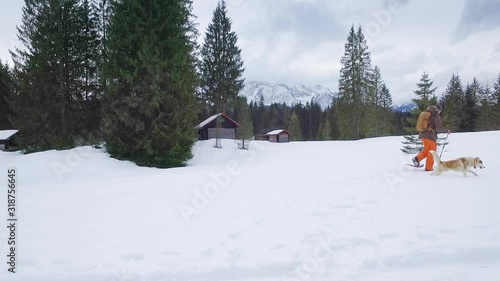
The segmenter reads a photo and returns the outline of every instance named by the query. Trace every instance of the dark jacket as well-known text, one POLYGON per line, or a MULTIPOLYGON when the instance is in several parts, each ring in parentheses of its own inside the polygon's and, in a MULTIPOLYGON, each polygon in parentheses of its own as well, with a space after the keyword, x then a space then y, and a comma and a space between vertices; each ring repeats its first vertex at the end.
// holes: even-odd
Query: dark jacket
POLYGON ((431 106, 425 111, 431 112, 431 116, 429 119, 429 127, 427 131, 421 132, 419 134, 420 138, 424 138, 429 139, 435 141, 437 141, 437 134, 447 132, 447 128, 446 130, 442 125, 440 114, 439 115, 438 110, 435 106, 431 106))

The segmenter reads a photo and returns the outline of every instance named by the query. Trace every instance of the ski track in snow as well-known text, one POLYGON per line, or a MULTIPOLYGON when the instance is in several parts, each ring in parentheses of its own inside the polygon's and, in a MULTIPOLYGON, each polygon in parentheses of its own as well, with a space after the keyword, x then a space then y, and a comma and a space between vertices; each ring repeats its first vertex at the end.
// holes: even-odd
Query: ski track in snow
MULTIPOLYGON (((129 162, 111 159, 102 149, 82 148, 65 151, 52 151, 27 155, 0 152, 0 182, 6 182, 7 168, 14 167, 18 170, 18 274, 8 273, 6 262, 0 267, 0 280, 91 280, 95 281, 162 280, 246 280, 253 281, 282 280, 436 281, 497 280, 500 273, 500 231, 499 178, 498 142, 500 132, 451 134, 443 160, 464 156, 480 156, 487 168, 465 178, 460 173, 447 172, 438 178, 406 165, 411 157, 400 154, 401 136, 342 142, 304 142, 281 144, 253 141, 249 150, 238 150, 236 141, 224 140, 222 149, 213 149, 213 141, 198 142, 194 148, 194 157, 186 167, 166 170, 138 167, 129 162), (197 211, 186 218, 179 209, 183 207, 197 211), (470 146, 471 139, 481 144, 474 148, 470 146), (61 173, 61 166, 68 168, 61 173)), ((0 217, 6 218, 6 188, 0 186, 0 217)), ((3 230, 0 234, 0 254, 6 258, 7 249, 6 234, 3 230)))

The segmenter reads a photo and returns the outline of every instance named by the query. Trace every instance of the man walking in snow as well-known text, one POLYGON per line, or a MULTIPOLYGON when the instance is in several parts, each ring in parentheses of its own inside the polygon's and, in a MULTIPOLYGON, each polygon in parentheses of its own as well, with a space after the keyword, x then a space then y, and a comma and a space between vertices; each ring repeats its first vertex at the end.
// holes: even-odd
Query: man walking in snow
POLYGON ((431 113, 427 130, 419 132, 419 136, 422 140, 424 148, 417 156, 412 159, 413 163, 416 167, 420 166, 420 162, 426 158, 425 171, 432 171, 433 169, 434 160, 432 154, 429 154, 431 150, 437 151, 437 137, 438 133, 442 133, 446 132, 449 134, 451 131, 444 128, 442 125, 440 114, 442 107, 439 105, 430 105, 426 111, 431 113))

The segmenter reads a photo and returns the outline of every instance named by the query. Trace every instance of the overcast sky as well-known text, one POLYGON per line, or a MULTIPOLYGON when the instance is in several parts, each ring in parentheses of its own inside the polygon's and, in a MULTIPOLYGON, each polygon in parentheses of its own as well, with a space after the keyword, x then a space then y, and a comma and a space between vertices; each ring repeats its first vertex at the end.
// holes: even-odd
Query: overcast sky
MULTIPOLYGON (((414 96, 413 92, 423 71, 428 71, 438 89, 438 96, 444 91, 452 73, 458 73, 465 84, 475 76, 484 84, 492 84, 500 71, 500 0, 317 0, 226 0, 233 26, 238 35, 246 70, 244 76, 248 80, 311 85, 320 84, 337 89, 341 58, 349 29, 353 25, 361 25, 365 31, 373 65, 378 65, 396 103, 407 101, 414 96)), ((11 61, 8 51, 18 45, 16 38, 16 25, 20 24, 23 1, 16 0, 3 3, 0 12, 0 60, 11 61)), ((194 12, 198 19, 201 42, 218 0, 194 0, 194 12)))

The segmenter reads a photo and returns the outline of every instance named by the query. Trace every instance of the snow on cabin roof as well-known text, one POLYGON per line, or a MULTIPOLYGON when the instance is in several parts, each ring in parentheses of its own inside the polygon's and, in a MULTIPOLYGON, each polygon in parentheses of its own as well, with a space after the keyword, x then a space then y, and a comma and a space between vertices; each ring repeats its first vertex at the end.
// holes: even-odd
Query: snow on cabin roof
POLYGON ((0 140, 6 140, 10 138, 12 136, 18 132, 18 130, 0 130, 0 140))
POLYGON ((215 114, 217 115, 213 115, 208 118, 197 125, 194 127, 198 129, 203 127, 205 126, 214 120, 219 116, 221 115, 219 114, 215 114))
POLYGON ((210 122, 214 121, 217 117, 222 116, 228 119, 234 123, 239 127, 241 127, 241 125, 237 122, 230 118, 230 117, 223 113, 219 113, 211 116, 194 127, 197 129, 200 129, 204 127, 210 123, 210 122))
POLYGON ((274 130, 266 134, 267 135, 278 135, 283 132, 289 134, 290 134, 289 132, 283 129, 277 129, 279 130, 274 130))

